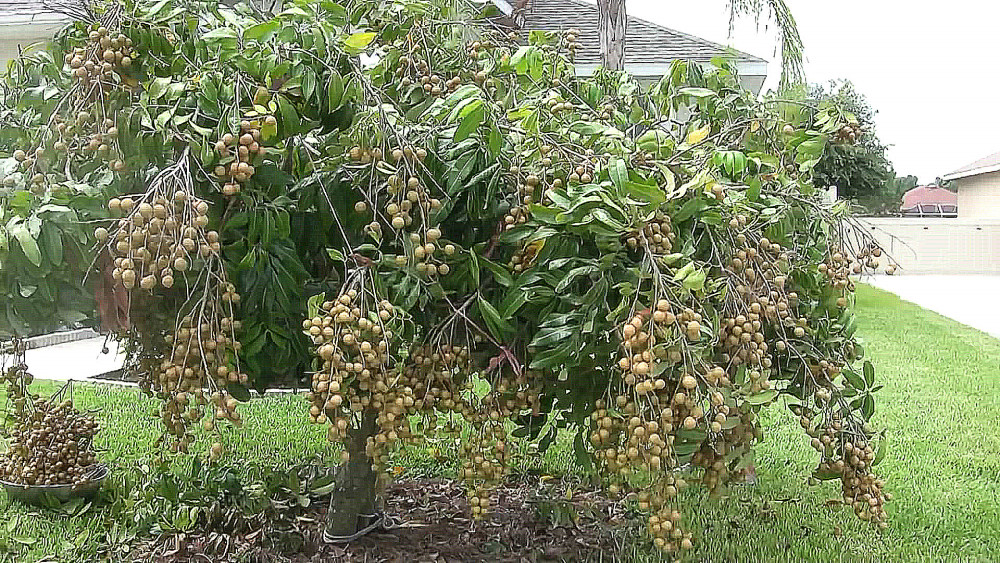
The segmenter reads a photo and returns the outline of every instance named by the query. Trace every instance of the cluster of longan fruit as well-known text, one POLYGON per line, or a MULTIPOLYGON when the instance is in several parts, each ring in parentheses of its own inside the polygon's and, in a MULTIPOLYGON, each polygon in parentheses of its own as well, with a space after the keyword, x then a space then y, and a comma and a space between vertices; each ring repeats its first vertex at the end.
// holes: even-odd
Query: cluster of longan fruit
POLYGON ((834 134, 834 140, 841 143, 853 144, 861 137, 865 130, 863 126, 858 123, 847 123, 840 127, 834 134))
POLYGON ((28 409, 9 431, 10 442, 8 450, 0 461, 0 480, 25 485, 79 485, 87 482, 87 476, 97 461, 92 448, 92 441, 99 428, 95 419, 90 415, 77 411, 69 399, 57 403, 37 398, 33 403, 33 409, 28 409))
POLYGON ((532 370, 526 370, 516 374, 507 370, 502 370, 491 382, 491 390, 477 402, 469 405, 461 412, 472 427, 471 435, 463 445, 463 464, 459 475, 469 488, 469 495, 473 518, 479 519, 485 516, 489 508, 489 499, 492 492, 501 482, 506 471, 508 461, 506 420, 514 418, 528 410, 537 415, 540 411, 540 399, 538 383, 541 374, 532 370))
POLYGON ((418 409, 429 413, 435 410, 462 413, 470 407, 462 397, 460 393, 471 388, 471 381, 468 379, 472 365, 470 348, 463 344, 444 344, 434 346, 426 345, 412 345, 401 372, 403 383, 413 389, 418 409))
MULTIPOLYGON (((417 273, 432 278, 438 276, 447 276, 451 271, 451 266, 440 258, 444 255, 444 260, 455 255, 458 250, 454 244, 447 243, 440 247, 441 230, 435 227, 431 227, 423 232, 423 236, 417 232, 411 232, 409 236, 411 250, 406 254, 396 255, 394 259, 396 267, 404 267, 412 262, 417 273)), ((391 209, 394 204, 386 206, 391 209)))
POLYGON ((885 502, 892 500, 892 494, 884 491, 885 482, 871 471, 871 466, 876 456, 871 444, 862 438, 855 441, 845 441, 843 447, 843 458, 845 462, 842 477, 842 493, 845 504, 852 507, 855 513, 860 519, 873 522, 883 529, 887 528, 885 502))
POLYGON ((836 289, 844 291, 853 289, 853 283, 849 277, 851 272, 850 259, 846 257, 842 251, 838 249, 833 249, 827 259, 818 265, 819 272, 827 277, 830 284, 836 289))
MULTIPOLYGON (((505 230, 510 230, 519 225, 526 223, 530 214, 530 204, 547 201, 544 184, 546 180, 544 172, 530 172, 522 178, 522 168, 513 164, 508 171, 517 180, 516 200, 505 213, 503 220, 505 230)), ((543 144, 538 148, 542 167, 549 167, 558 154, 553 152, 551 145, 543 144)), ((554 177, 551 182, 551 189, 559 189, 563 187, 563 180, 554 177)), ((519 260, 512 260, 509 266, 516 271, 520 271, 516 266, 519 260)))
POLYGON ((580 30, 576 28, 571 28, 567 30, 563 36, 563 40, 571 58, 574 57, 580 45, 578 38, 580 34, 580 30))
POLYGON ((385 467, 387 448, 410 436, 408 414, 412 414, 415 402, 412 389, 399 384, 390 363, 390 344, 395 336, 390 325, 397 314, 394 307, 387 299, 375 302, 356 289, 349 289, 333 300, 322 303, 317 317, 303 321, 303 328, 317 347, 316 353, 322 363, 319 370, 313 375, 312 390, 308 397, 311 403, 309 415, 311 422, 321 424, 330 423, 328 439, 346 443, 353 415, 373 409, 377 414, 378 429, 367 445, 367 454, 377 466, 385 467))
MULTIPOLYGON (((200 422, 206 432, 214 431, 218 420, 225 420, 237 426, 243 422, 237 410, 238 401, 225 390, 230 383, 247 384, 248 376, 229 363, 228 358, 238 354, 242 344, 235 337, 235 332, 241 328, 241 322, 232 318, 232 304, 239 302, 239 295, 232 284, 224 282, 216 290, 217 295, 211 295, 202 308, 199 303, 197 316, 184 316, 173 331, 163 337, 170 351, 150 369, 150 380, 140 382, 141 386, 161 395, 164 401, 159 413, 168 433, 178 438, 170 446, 172 450, 186 452, 195 439, 191 428, 200 422), (209 395, 205 389, 215 389, 209 395)), ((213 460, 221 455, 221 444, 214 443, 210 451, 213 460)))
POLYGON ((506 432, 502 422, 492 422, 475 424, 469 437, 462 445, 462 464, 459 474, 461 481, 467 485, 472 516, 476 520, 482 519, 489 512, 491 492, 501 483, 506 471, 508 457, 506 432))
MULTIPOLYGON (((242 120, 240 127, 240 132, 238 136, 227 132, 215 145, 216 152, 221 156, 223 163, 215 167, 214 174, 219 181, 223 182, 222 193, 226 196, 233 196, 241 192, 241 185, 249 181, 255 175, 254 158, 263 153, 260 121, 242 120)), ((268 115, 263 118, 263 123, 271 127, 277 127, 276 117, 268 115)))
MULTIPOLYGON (((844 504, 851 507, 859 518, 876 524, 883 529, 887 527, 884 504, 892 498, 891 494, 884 491, 885 482, 874 475, 872 467, 877 454, 872 443, 865 439, 864 432, 852 431, 850 421, 845 421, 839 412, 834 410, 819 424, 814 429, 810 410, 800 409, 801 424, 811 438, 811 446, 821 454, 821 460, 816 470, 823 472, 830 472, 841 476, 842 493, 844 504)), ((823 403, 824 399, 817 397, 818 403, 823 403)), ((826 389, 821 388, 817 391, 817 395, 826 389)))
POLYGON ((415 44, 409 55, 400 56, 399 65, 396 70, 396 74, 400 81, 400 85, 405 88, 418 83, 426 93, 435 97, 444 97, 453 92, 462 84, 461 76, 455 75, 449 78, 444 78, 433 72, 426 60, 419 55, 421 47, 415 44))
POLYGON ((65 56, 65 63, 70 69, 75 80, 84 85, 95 83, 102 84, 112 84, 115 73, 131 67, 134 59, 133 41, 121 33, 115 34, 103 26, 93 28, 88 35, 90 45, 86 47, 78 47, 65 56))
POLYGON ((390 202, 386 204, 384 211, 390 219, 390 226, 397 231, 401 231, 412 224, 414 220, 414 213, 418 210, 426 216, 440 208, 442 204, 440 200, 431 196, 427 191, 417 176, 410 176, 404 180, 401 176, 393 175, 387 180, 387 191, 390 196, 396 196, 390 198, 390 202))
POLYGON ((169 197, 156 191, 137 197, 112 198, 107 205, 113 215, 120 215, 113 235, 104 227, 95 229, 95 236, 100 243, 107 243, 115 259, 112 273, 113 279, 127 289, 139 288, 150 291, 158 287, 169 289, 175 284, 175 274, 186 272, 197 258, 207 259, 221 254, 221 245, 217 231, 207 231, 209 204, 191 195, 186 190, 178 190, 169 197))
MULTIPOLYGON (((560 94, 556 93, 547 99, 546 106, 554 117, 559 117, 561 114, 579 109, 578 106, 569 101, 566 101, 560 94)), ((585 107, 581 104, 580 108, 585 107)))
POLYGON ((653 220, 647 223, 641 230, 626 237, 626 244, 632 250, 648 244, 649 248, 653 254, 662 255, 671 253, 676 235, 673 231, 670 216, 657 210, 653 220))

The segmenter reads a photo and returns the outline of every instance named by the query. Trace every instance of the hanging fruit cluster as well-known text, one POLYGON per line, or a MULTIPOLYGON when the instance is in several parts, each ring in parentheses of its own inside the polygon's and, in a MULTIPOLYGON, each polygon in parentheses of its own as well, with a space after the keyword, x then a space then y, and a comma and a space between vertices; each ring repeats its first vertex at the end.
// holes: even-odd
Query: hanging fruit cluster
POLYGON ((849 144, 853 144, 861 137, 864 132, 865 128, 857 122, 852 123, 846 123, 838 129, 834 135, 834 138, 837 142, 849 144))
POLYGON ((132 67, 135 54, 132 40, 121 33, 112 33, 105 25, 95 24, 89 33, 89 45, 76 48, 65 56, 65 62, 77 82, 83 86, 96 85, 104 89, 117 85, 116 75, 132 67))
MULTIPOLYGON (((129 319, 131 326, 119 336, 137 342, 141 350, 131 368, 140 375, 140 387, 164 400, 158 413, 168 433, 172 438, 170 450, 186 452, 195 439, 194 428, 200 424, 208 432, 216 431, 217 421, 227 421, 238 426, 243 422, 237 410, 238 401, 226 391, 230 384, 247 384, 248 376, 240 371, 237 359, 241 345, 235 334, 242 326, 234 314, 241 297, 227 280, 221 257, 221 245, 218 232, 209 229, 209 203, 194 195, 186 152, 177 164, 166 168, 157 175, 145 193, 132 197, 112 198, 107 205, 113 214, 118 215, 113 233, 100 226, 94 233, 98 241, 106 245, 114 259, 111 277, 129 292, 129 319), (161 319, 146 310, 163 298, 176 299, 180 313, 176 319, 161 319), (185 282, 173 289, 181 278, 185 282)), ((216 460, 222 453, 222 443, 215 441, 209 455, 216 460)))
POLYGON ((648 245, 653 254, 658 255, 671 254, 676 235, 673 231, 670 217, 659 210, 650 222, 645 225, 641 231, 627 237, 625 241, 630 249, 635 249, 642 245, 648 245))
POLYGON ((425 93, 438 98, 442 98, 454 92, 463 82, 461 76, 456 74, 448 78, 444 78, 433 71, 427 61, 421 54, 422 47, 415 43, 409 52, 400 57, 396 73, 402 87, 407 88, 414 84, 419 85, 425 93))
POLYGON ((563 39, 571 61, 575 57, 576 53, 580 46, 578 39, 580 35, 580 30, 576 28, 569 28, 563 36, 563 39))
POLYGON ((263 152, 261 131, 262 127, 277 128, 277 119, 270 114, 261 119, 249 120, 243 120, 240 125, 240 132, 238 136, 227 132, 215 145, 215 149, 220 157, 220 162, 214 169, 214 174, 219 181, 223 182, 222 193, 229 198, 241 192, 241 185, 249 181, 255 174, 254 160, 263 152))
MULTIPOLYGON (((376 300, 363 280, 358 279, 357 286, 342 292, 335 300, 323 302, 316 317, 303 321, 303 329, 313 342, 320 367, 313 375, 312 392, 307 395, 310 402, 310 422, 330 425, 328 435, 330 441, 347 443, 349 429, 360 426, 360 416, 368 410, 376 412, 378 429, 368 440, 367 453, 379 470, 385 471, 388 451, 411 435, 407 414, 412 414, 414 403, 412 389, 398 384, 399 378, 394 371, 390 355, 398 337, 394 330, 399 321, 391 303, 386 300, 376 300)), ((345 448, 345 461, 349 453, 345 448)))
POLYGON ((149 292, 158 287, 172 289, 177 277, 187 272, 196 261, 217 260, 221 251, 218 232, 207 230, 209 204, 183 189, 173 190, 174 182, 159 182, 144 194, 134 197, 113 198, 107 203, 111 214, 120 216, 112 233, 102 226, 94 231, 98 242, 107 243, 114 256, 113 279, 127 289, 140 288, 149 292))
MULTIPOLYGON (((436 223, 435 214, 442 208, 442 202, 421 179, 422 173, 426 168, 427 151, 423 148, 406 145, 394 148, 387 153, 396 167, 396 172, 388 176, 384 189, 385 197, 381 210, 389 226, 403 236, 403 253, 394 256, 395 264, 400 267, 413 267, 418 274, 430 278, 448 275, 452 269, 448 262, 459 250, 455 244, 443 240, 443 233, 436 223)), ((355 211, 361 213, 369 213, 369 205, 363 201, 356 204, 355 211)), ((369 227, 370 232, 381 233, 381 223, 374 219, 369 227)))

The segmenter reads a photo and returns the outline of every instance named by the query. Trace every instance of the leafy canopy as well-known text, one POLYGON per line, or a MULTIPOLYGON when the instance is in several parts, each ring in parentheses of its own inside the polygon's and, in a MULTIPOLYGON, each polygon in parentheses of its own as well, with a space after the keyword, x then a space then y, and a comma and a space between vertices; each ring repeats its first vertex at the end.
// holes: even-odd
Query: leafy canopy
POLYGON ((62 34, 54 49, 15 63, 8 81, 17 88, 8 101, 21 121, 14 139, 27 153, 4 162, 14 193, 35 205, 72 181, 102 189, 116 218, 97 232, 109 295, 124 296, 130 316, 118 332, 128 345, 130 366, 164 402, 160 412, 172 448, 185 451, 202 426, 212 433, 223 421, 239 425, 238 402, 249 397, 242 382, 310 371, 310 420, 330 424, 329 437, 384 472, 389 450, 438 430, 461 431, 468 458, 460 476, 473 489, 473 515, 487 513, 490 489, 504 476, 509 439, 537 439, 543 451, 561 430, 573 432, 579 461, 600 471, 613 493, 635 486, 655 544, 666 551, 692 546, 676 506, 677 489, 695 480, 718 492, 748 465, 761 431, 757 412, 784 396, 820 455, 815 476, 840 479, 844 498, 862 518, 883 522, 885 496, 871 469, 884 452, 872 428, 874 373, 855 339, 850 268, 881 252, 847 225, 843 207, 826 207, 813 186, 813 174, 831 140, 851 119, 841 108, 824 108, 789 125, 783 102, 761 102, 740 87, 730 65, 675 62, 664 79, 647 92, 625 73, 576 78, 561 35, 532 31, 525 45, 472 20, 462 3, 407 0, 387 3, 295 1, 277 15, 210 2, 161 2, 109 6, 100 23, 79 22, 62 34))

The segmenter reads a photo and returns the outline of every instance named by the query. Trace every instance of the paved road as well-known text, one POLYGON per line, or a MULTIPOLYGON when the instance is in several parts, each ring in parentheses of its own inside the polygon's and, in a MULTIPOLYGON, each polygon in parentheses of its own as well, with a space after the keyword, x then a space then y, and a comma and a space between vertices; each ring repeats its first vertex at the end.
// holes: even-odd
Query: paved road
POLYGON ((1000 275, 901 275, 893 276, 879 275, 862 278, 862 281, 893 293, 904 299, 998 338, 1000 338, 1000 275))
POLYGON ((117 345, 113 342, 108 342, 109 354, 102 353, 105 344, 104 337, 99 337, 31 349, 27 351, 25 359, 29 372, 37 379, 64 381, 70 380, 79 381, 118 369, 122 366, 122 357, 117 354, 117 345))

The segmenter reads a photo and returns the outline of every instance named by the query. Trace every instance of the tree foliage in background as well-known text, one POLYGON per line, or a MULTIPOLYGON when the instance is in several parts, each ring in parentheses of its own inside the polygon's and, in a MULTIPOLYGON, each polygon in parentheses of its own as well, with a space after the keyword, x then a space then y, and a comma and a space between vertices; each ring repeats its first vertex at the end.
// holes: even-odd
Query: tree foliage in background
MULTIPOLYGON (((17 162, 12 158, 0 159, 0 325, 0 339, 14 335, 29 336, 92 323, 94 319, 93 284, 85 285, 81 282, 91 263, 88 220, 105 217, 102 189, 112 181, 111 173, 96 174, 86 171, 50 190, 41 190, 36 183, 27 189, 18 189, 13 175, 17 162)), ((59 89, 41 82, 40 68, 26 68, 17 60, 10 62, 15 72, 34 73, 33 80, 36 85, 21 91, 19 83, 0 84, 0 154, 12 155, 19 145, 20 136, 25 129, 39 126, 46 111, 50 112, 59 89)))
POLYGON ((389 451, 441 431, 461 438, 473 516, 487 516, 491 491, 504 477, 511 439, 537 440, 543 452, 561 431, 572 432, 579 463, 601 474, 612 494, 634 489, 654 544, 667 551, 692 547, 677 502, 678 489, 695 481, 718 493, 752 461, 754 443, 763 437, 758 411, 784 397, 819 454, 815 477, 840 480, 842 495, 860 517, 885 526, 883 482, 872 471, 885 451, 869 422, 874 412, 875 373, 854 336, 850 269, 880 250, 850 226, 844 207, 825 205, 812 180, 828 144, 851 122, 841 108, 822 108, 789 124, 781 102, 765 101, 742 89, 731 66, 675 62, 661 82, 646 92, 628 74, 607 72, 579 80, 565 55, 567 37, 534 31, 524 46, 487 27, 476 27, 463 3, 418 0, 293 2, 277 15, 205 2, 161 1, 106 5, 99 22, 78 22, 61 34, 54 48, 20 61, 10 78, 17 154, 3 161, 13 196, 39 202, 74 181, 102 192, 114 217, 96 230, 99 269, 124 296, 128 317, 117 329, 128 353, 127 365, 161 401, 166 446, 184 452, 200 434, 241 423, 237 405, 248 398, 247 375, 262 383, 282 373, 311 371, 309 420, 329 426, 329 440, 343 444, 346 464, 330 510, 330 535, 351 536, 374 506, 375 475, 387 478, 389 451))
POLYGON ((837 186, 839 198, 852 200, 863 207, 868 213, 881 214, 898 212, 902 195, 892 182, 896 176, 892 165, 887 156, 888 147, 882 143, 876 132, 874 119, 877 111, 872 108, 865 97, 857 91, 849 80, 830 81, 827 86, 813 85, 806 94, 806 100, 818 108, 839 107, 844 111, 851 130, 838 142, 828 144, 820 161, 816 166, 814 179, 820 186, 837 186))

